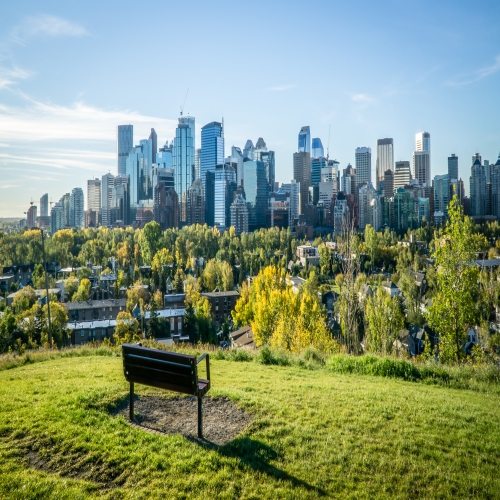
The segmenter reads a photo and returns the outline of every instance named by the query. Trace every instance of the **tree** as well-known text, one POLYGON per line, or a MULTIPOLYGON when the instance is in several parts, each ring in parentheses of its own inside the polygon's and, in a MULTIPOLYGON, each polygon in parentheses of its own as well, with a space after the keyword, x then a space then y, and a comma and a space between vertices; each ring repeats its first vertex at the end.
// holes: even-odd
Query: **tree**
POLYGON ((142 258, 145 264, 151 264, 152 260, 156 253, 159 247, 162 234, 161 228, 159 224, 155 221, 151 221, 146 224, 141 232, 140 243, 141 252, 142 258))
POLYGON ((117 345, 125 343, 134 343, 140 341, 140 330, 139 325, 136 319, 132 318, 131 314, 127 312, 120 312, 117 317, 117 323, 114 334, 114 338, 117 345))
POLYGON ((31 286, 26 286, 17 292, 13 299, 12 308, 17 314, 19 314, 29 309, 37 302, 37 298, 35 290, 31 286))
POLYGON ((439 333, 439 357, 442 362, 460 361, 464 356, 462 345, 465 341, 468 327, 477 324, 479 313, 476 303, 479 292, 479 269, 474 264, 476 251, 484 244, 484 237, 473 234, 473 224, 471 219, 463 215, 463 210, 455 194, 448 207, 449 221, 444 230, 443 237, 436 241, 434 255, 436 270, 437 291, 428 312, 428 324, 439 333))
POLYGON ((157 252, 153 258, 151 266, 156 285, 159 286, 163 293, 167 292, 166 291, 166 281, 169 271, 169 267, 173 262, 173 257, 169 250, 164 247, 157 252))
POLYGON ((5 310, 3 315, 0 319, 0 353, 8 352, 9 347, 13 346, 15 338, 16 326, 16 319, 14 314, 8 306, 5 310))
POLYGON ((71 301, 73 296, 74 296, 78 289, 79 285, 79 279, 72 275, 71 274, 64 282, 64 292, 67 299, 71 301))
POLYGON ((72 302, 85 301, 89 300, 90 296, 91 288, 91 284, 89 280, 85 278, 83 279, 82 279, 79 285, 78 290, 74 294, 72 298, 72 302))
POLYGON ((158 311, 159 306, 154 296, 150 299, 149 308, 149 312, 150 314, 147 332, 149 338, 156 338, 160 337, 160 327, 158 311))
POLYGON ((127 290, 127 296, 126 307, 127 311, 132 312, 132 311, 136 305, 140 304, 142 299, 142 303, 148 303, 150 298, 150 294, 148 289, 142 285, 141 281, 137 281, 134 286, 127 290))
MULTIPOLYGON (((68 314, 66 308, 58 302, 50 301, 51 325, 53 342, 59 347, 67 346, 68 341, 68 332, 67 328, 68 320, 68 314)), ((48 322, 44 322, 44 327, 43 331, 42 342, 46 344, 48 341, 48 322)), ((46 303, 43 307, 43 317, 48 319, 48 307, 46 303)))
POLYGON ((378 353, 389 354, 393 348, 393 343, 398 337, 399 333, 404 327, 404 315, 401 309, 400 303, 398 297, 392 297, 380 287, 379 287, 373 296, 367 298, 365 313, 368 325, 368 329, 366 336, 367 347, 369 351, 378 353))
POLYGON ((185 275, 181 268, 179 267, 176 272, 175 276, 174 277, 173 288, 176 294, 177 293, 184 293, 184 283, 185 275))
POLYGON ((372 269, 376 261, 379 257, 380 251, 380 243, 378 234, 373 227, 368 223, 365 228, 364 237, 365 241, 366 251, 370 257, 372 269))

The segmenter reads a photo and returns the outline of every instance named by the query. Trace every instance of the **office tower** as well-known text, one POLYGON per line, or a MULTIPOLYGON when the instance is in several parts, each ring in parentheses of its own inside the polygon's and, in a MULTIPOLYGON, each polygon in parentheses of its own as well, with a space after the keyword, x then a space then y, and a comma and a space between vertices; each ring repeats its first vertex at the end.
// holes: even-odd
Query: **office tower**
POLYGON ((456 180, 459 179, 458 166, 458 158, 459 157, 454 154, 452 154, 448 159, 448 175, 450 182, 454 179, 456 180))
POLYGON ((235 230, 238 235, 242 233, 248 233, 249 227, 248 207, 247 206, 246 201, 242 194, 236 194, 235 198, 233 202, 230 207, 231 226, 235 228, 235 230))
POLYGON ((109 206, 110 212, 109 226, 120 220, 124 224, 131 222, 129 213, 130 211, 130 183, 128 175, 119 174, 114 178, 114 182, 110 192, 110 202, 109 206))
POLYGON ((246 159, 250 160, 254 160, 254 152, 255 148, 252 141, 249 138, 246 143, 243 152, 243 158, 246 159))
POLYGON ((214 218, 215 210, 214 206, 215 202, 215 172, 208 171, 206 174, 206 178, 205 187, 202 186, 205 194, 205 221, 207 225, 211 227, 214 226, 214 218))
POLYGON ((117 128, 117 174, 126 174, 126 160, 129 154, 133 148, 133 125, 119 125, 117 128))
POLYGON ((100 211, 101 205, 101 179, 93 179, 87 181, 87 209, 93 211, 97 213, 100 211))
POLYGON ((369 184, 371 181, 371 148, 367 147, 358 147, 355 151, 355 164, 357 179, 357 183, 359 187, 363 184, 369 184))
MULTIPOLYGON (((196 170, 195 165, 195 118, 190 116, 181 116, 179 119, 173 146, 173 164, 175 179, 175 190, 180 200, 182 200, 184 194, 194 181, 193 176, 193 171, 196 170)), ((181 221, 185 222, 181 214, 181 221)))
POLYGON ((243 185, 243 163, 244 155, 239 147, 232 146, 231 151, 231 155, 225 159, 225 164, 230 164, 235 168, 237 181, 237 185, 239 186, 243 185))
POLYGON ((392 226, 396 231, 406 231, 409 229, 414 229, 419 226, 418 217, 415 208, 415 200, 411 193, 402 188, 398 188, 394 193, 393 204, 393 214, 394 218, 392 226))
POLYGON ((321 175, 322 169, 328 165, 328 159, 322 156, 320 157, 315 157, 311 158, 311 186, 315 186, 319 184, 321 180, 321 175))
POLYGON ((385 197, 392 197, 394 192, 394 180, 395 176, 393 171, 391 170, 387 170, 384 174, 384 186, 383 193, 385 197))
POLYGON ((321 181, 318 186, 319 188, 319 201, 325 204, 325 205, 330 203, 333 196, 337 191, 337 169, 335 165, 331 165, 321 168, 321 181))
POLYGON ((312 141, 312 145, 311 158, 315 158, 324 157, 324 150, 321 139, 319 138, 313 138, 312 141))
MULTIPOLYGON (((294 178, 300 185, 300 195, 299 214, 305 214, 305 206, 308 201, 308 192, 311 185, 310 156, 310 152, 300 152, 294 153, 293 158, 294 178)), ((245 184, 245 191, 246 189, 246 182, 245 184)))
POLYGON ((49 213, 48 212, 49 203, 48 198, 48 194, 44 194, 40 199, 40 216, 43 217, 48 217, 49 213))
POLYGON ((383 181, 385 171, 389 170, 394 170, 394 146, 392 138, 385 138, 377 140, 377 149, 376 170, 376 174, 377 188, 379 188, 378 184, 383 181))
POLYGON ((84 197, 83 190, 80 188, 74 188, 71 193, 70 198, 70 218, 69 225, 78 229, 84 228, 85 222, 84 197))
POLYGON ((152 175, 153 165, 156 161, 156 151, 155 147, 156 141, 156 134, 153 128, 149 139, 145 140, 141 140, 139 145, 134 147, 126 159, 126 175, 128 175, 130 180, 130 201, 131 207, 139 207, 142 201, 153 199, 153 180, 152 175))
POLYGON ((98 220, 98 212, 96 212, 90 209, 88 209, 85 213, 85 227, 88 228, 93 228, 97 227, 99 221, 98 220))
POLYGON ((265 164, 260 161, 245 160, 243 164, 244 174, 244 191, 249 214, 249 231, 251 232, 264 227, 266 222, 266 210, 268 201, 269 185, 267 181, 265 164))
POLYGON ((153 218, 160 226, 163 231, 170 228, 178 228, 179 224, 179 202, 177 194, 173 188, 166 188, 165 183, 161 182, 158 182, 154 190, 153 218))
POLYGON ((357 187, 357 182, 356 169, 351 166, 351 164, 347 164, 349 165, 343 170, 343 174, 341 180, 341 189, 345 194, 350 195, 350 194, 354 195, 357 200, 357 193, 356 195, 357 187))
POLYGON ((27 228, 30 229, 34 227, 36 227, 37 211, 37 206, 33 205, 31 205, 28 210, 27 213, 27 228))
POLYGON ((254 152, 254 159, 258 161, 262 161, 266 167, 266 177, 268 181, 270 191, 272 192, 275 181, 275 155, 274 151, 268 151, 266 144, 262 138, 258 138, 254 152))
POLYGON ((199 148, 195 150, 195 177, 193 181, 194 183, 194 180, 200 179, 201 171, 201 163, 200 165, 201 159, 201 148, 199 148))
POLYGON ((430 202, 429 198, 423 198, 419 197, 417 200, 417 211, 418 225, 420 226, 424 223, 429 223, 431 219, 430 208, 430 202))
POLYGON ((346 196, 344 192, 339 192, 335 200, 334 207, 334 212, 333 216, 334 224, 334 238, 340 236, 349 226, 349 211, 346 196))
POLYGON ((214 225, 222 231, 230 227, 230 208, 233 201, 233 197, 237 187, 236 180, 236 173, 233 167, 228 165, 217 165, 215 169, 214 198, 214 225))
POLYGON ((473 158, 474 162, 471 168, 470 184, 471 216, 476 216, 478 217, 486 215, 487 194, 486 191, 486 178, 484 169, 481 163, 481 158, 479 154, 476 154, 473 158))
POLYGON ((358 191, 358 226, 360 230, 364 230, 367 224, 369 224, 377 230, 379 229, 382 224, 382 212, 380 196, 371 183, 369 184, 363 184, 358 191))
POLYGON ((214 121, 202 127, 201 132, 201 153, 200 168, 203 187, 206 193, 206 180, 207 172, 215 172, 216 165, 224 165, 224 140, 223 127, 222 123, 214 121))
POLYGON ((298 153, 309 153, 310 155, 311 149, 311 143, 310 126, 305 126, 301 128, 301 129, 298 135, 298 153))
POLYGON ((410 183, 411 179, 411 175, 410 162, 408 161, 397 161, 395 165, 394 178, 394 191, 399 188, 403 188, 410 183))
POLYGON ((420 185, 430 188, 431 184, 430 161, 430 157, 429 152, 425 151, 415 151, 413 154, 413 178, 418 181, 420 185))
POLYGON ((270 193, 268 207, 266 211, 266 227, 268 228, 277 227, 286 229, 291 225, 292 221, 290 210, 290 193, 282 188, 277 190, 274 192, 270 193))
POLYGON ((61 199, 52 207, 51 214, 51 233, 53 234, 61 229, 66 228, 70 226, 70 195, 71 194, 67 193, 61 197, 61 199))
POLYGON ((430 153, 430 134, 427 132, 421 132, 416 134, 415 139, 415 143, 416 145, 415 150, 418 151, 425 151, 429 153, 430 153))
POLYGON ((153 187, 159 182, 163 182, 167 190, 171 188, 175 189, 175 176, 173 168, 161 168, 160 165, 162 164, 153 164, 153 187))
MULTIPOLYGON (((111 219, 111 205, 112 189, 115 184, 115 178, 116 177, 109 173, 102 176, 101 183, 101 222, 104 227, 108 227, 112 224, 111 219)), ((129 162, 128 158, 126 162, 129 162)))
POLYGON ((280 189, 284 191, 290 195, 290 212, 289 225, 291 226, 293 225, 293 221, 299 217, 300 209, 300 183, 293 179, 290 184, 282 184, 280 189))
MULTIPOLYGON (((500 153, 497 160, 497 162, 491 166, 491 215, 493 215, 500 219, 500 153)), ((450 192, 453 188, 456 191, 460 192, 459 182, 457 187, 450 186, 450 192)), ((462 198, 458 197, 462 203, 463 193, 459 193, 462 194, 462 198)))
POLYGON ((163 147, 159 149, 158 153, 156 155, 156 165, 160 168, 173 168, 173 142, 169 143, 168 140, 163 147))
POLYGON ((202 181, 199 177, 186 192, 186 223, 189 225, 198 224, 203 225, 205 222, 205 200, 202 181))
POLYGON ((447 218, 448 214, 449 192, 449 178, 447 173, 443 175, 436 175, 433 180, 433 194, 434 212, 442 212, 442 217, 447 218))

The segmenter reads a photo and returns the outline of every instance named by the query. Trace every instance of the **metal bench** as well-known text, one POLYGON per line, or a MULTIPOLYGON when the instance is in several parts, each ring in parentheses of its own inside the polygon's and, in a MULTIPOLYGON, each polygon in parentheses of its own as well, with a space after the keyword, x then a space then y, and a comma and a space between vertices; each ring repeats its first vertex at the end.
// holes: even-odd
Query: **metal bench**
POLYGON ((145 385, 197 396, 198 400, 198 437, 202 439, 202 397, 210 390, 210 378, 209 355, 205 353, 199 358, 192 356, 143 347, 139 345, 123 344, 122 349, 123 364, 125 377, 130 384, 130 393, 129 410, 130 420, 134 421, 134 383, 145 385), (204 358, 206 362, 207 380, 198 378, 198 365, 204 358))

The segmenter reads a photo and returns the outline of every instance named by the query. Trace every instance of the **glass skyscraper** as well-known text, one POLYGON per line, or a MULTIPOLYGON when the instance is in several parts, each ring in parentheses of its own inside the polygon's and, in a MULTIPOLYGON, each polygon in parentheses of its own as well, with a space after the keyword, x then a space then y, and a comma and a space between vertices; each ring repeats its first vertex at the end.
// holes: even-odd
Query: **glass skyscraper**
POLYGON ((448 174, 450 182, 454 179, 458 180, 458 158, 459 157, 454 154, 452 154, 448 159, 448 174))
POLYGON ((301 128, 301 129, 298 136, 298 151, 296 152, 303 152, 310 153, 311 151, 311 141, 310 128, 309 126, 305 126, 301 128))
POLYGON ((266 167, 263 161, 259 161, 245 160, 243 164, 244 175, 244 188, 248 211, 248 216, 249 232, 265 227, 266 222, 266 211, 268 203, 269 186, 266 174, 266 167))
POLYGON ((135 207, 139 206, 142 200, 153 200, 153 186, 152 167, 156 153, 153 148, 153 139, 157 136, 155 135, 146 140, 141 140, 139 145, 134 147, 127 158, 126 163, 126 175, 128 175, 130 180, 130 206, 135 207))
POLYGON ((201 128, 201 147, 200 172, 204 190, 206 194, 206 178, 207 172, 215 172, 216 165, 224 165, 224 142, 223 127, 222 123, 214 121, 201 128))
POLYGON ((230 226, 230 207, 233 200, 234 193, 237 187, 236 180, 236 173, 233 167, 228 165, 217 165, 215 171, 214 198, 214 223, 220 230, 224 230, 230 226))
POLYGON ((312 145, 311 158, 316 158, 323 157, 324 155, 324 148, 322 144, 322 142, 320 138, 313 138, 312 141, 312 145))
POLYGON ((133 148, 133 125, 119 125, 117 129, 117 174, 126 174, 126 161, 129 154, 133 148))
MULTIPOLYGON (((186 193, 194 180, 195 162, 195 118, 190 116, 181 116, 176 130, 176 135, 174 140, 172 156, 175 179, 175 190, 178 196, 179 200, 182 200, 183 194, 186 193)), ((181 221, 185 221, 184 220, 181 213, 181 221)))
POLYGON ((363 184, 370 184, 371 180, 371 148, 367 147, 358 147, 355 151, 355 165, 357 177, 357 183, 359 187, 363 184))
POLYGON ((379 185, 384 179, 384 175, 387 170, 394 170, 394 143, 392 138, 385 138, 377 140, 377 148, 376 171, 376 177, 377 189, 379 189, 379 185))

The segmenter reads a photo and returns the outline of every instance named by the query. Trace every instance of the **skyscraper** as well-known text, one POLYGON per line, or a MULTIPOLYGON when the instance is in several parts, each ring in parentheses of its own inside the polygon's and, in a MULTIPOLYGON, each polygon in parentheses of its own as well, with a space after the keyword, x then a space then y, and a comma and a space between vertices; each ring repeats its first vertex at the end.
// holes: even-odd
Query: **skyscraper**
POLYGON ((205 200, 202 182, 200 178, 199 178, 191 185, 186 194, 186 222, 188 225, 199 224, 203 225, 205 222, 205 200))
POLYGON ((246 143, 243 152, 243 156, 245 159, 254 160, 254 152, 255 148, 252 141, 249 138, 246 143))
MULTIPOLYGON (((249 231, 253 231, 265 227, 266 219, 266 211, 268 203, 269 185, 267 181, 265 164, 260 161, 253 161, 247 160, 243 162, 244 174, 244 190, 248 209, 249 231)), ((309 153, 305 154, 309 157, 309 153)))
POLYGON ((216 165, 224 165, 224 136, 222 123, 214 121, 202 127, 201 132, 201 149, 200 172, 204 190, 206 193, 206 180, 207 172, 215 172, 216 165))
POLYGON ((51 217, 50 221, 51 225, 51 233, 53 234, 61 229, 69 227, 70 223, 70 195, 71 194, 67 193, 61 197, 61 199, 51 208, 51 217))
POLYGON ((416 134, 415 139, 416 148, 414 149, 417 151, 425 151, 429 153, 430 153, 430 133, 426 132, 420 132, 416 134))
POLYGON ((201 161, 201 148, 197 148, 196 150, 195 148, 195 178, 193 181, 194 183, 194 180, 200 179, 200 175, 201 167, 200 163, 201 161))
MULTIPOLYGON (((299 214, 305 214, 305 206, 308 202, 309 187, 311 186, 310 153, 308 152, 300 152, 294 153, 293 158, 294 178, 300 185, 300 193, 299 214)), ((245 184, 245 192, 246 190, 246 182, 245 184)))
POLYGON ((231 224, 235 229, 237 234, 241 234, 243 232, 248 232, 249 228, 248 217, 248 209, 245 198, 241 194, 237 194, 230 208, 231 220, 231 224))
POLYGON ((101 179, 93 179, 87 181, 87 209, 93 211, 97 213, 100 211, 101 205, 101 179))
POLYGON ((394 173, 393 171, 389 169, 384 174, 384 186, 383 193, 386 198, 392 197, 394 193, 394 173))
POLYGON ((129 154, 133 148, 133 125, 119 125, 117 128, 117 174, 126 174, 126 160, 129 154))
POLYGON ((170 228, 178 228, 179 222, 179 205, 178 196, 173 188, 167 188, 163 182, 158 182, 154 190, 154 197, 153 218, 160 226, 163 231, 170 228))
POLYGON ((270 191, 272 191, 274 187, 275 177, 275 156, 274 151, 269 151, 263 138, 259 137, 253 152, 253 159, 264 162, 266 166, 266 176, 270 187, 270 191))
POLYGON ((385 138, 377 140, 377 151, 376 168, 376 172, 377 188, 379 187, 378 184, 383 181, 385 171, 389 169, 394 171, 394 146, 392 138, 385 138))
POLYGON ((449 178, 447 173, 443 175, 436 175, 433 180, 433 188, 434 208, 434 212, 441 212, 446 219, 447 217, 448 211, 449 195, 449 178))
POLYGON ((40 216, 43 217, 48 217, 48 206, 49 208, 48 194, 44 194, 40 199, 40 216))
POLYGON ((312 145, 311 158, 315 158, 324 157, 324 150, 321 139, 319 138, 313 138, 312 141, 312 145))
POLYGON ((481 163, 481 158, 479 154, 476 154, 473 158, 474 162, 471 168, 470 185, 470 190, 471 216, 478 216, 478 217, 486 215, 486 204, 487 200, 486 185, 486 178, 484 169, 481 163))
POLYGON ((367 147, 358 147, 355 151, 355 165, 357 177, 357 183, 359 187, 363 184, 369 184, 371 181, 371 148, 367 147))
POLYGON ((300 131, 298 135, 298 153, 309 153, 310 155, 311 149, 311 143, 310 126, 303 126, 300 131))
POLYGON ((106 227, 111 226, 111 205, 112 189, 115 184, 115 177, 109 173, 102 176, 101 187, 101 209, 102 225, 106 227))
POLYGON ((321 173, 323 168, 328 166, 328 160, 324 156, 315 157, 311 158, 311 186, 315 186, 319 184, 321 180, 321 173))
POLYGON ((135 207, 139 206, 141 201, 149 200, 153 200, 153 182, 152 173, 153 165, 156 161, 156 134, 153 128, 149 139, 145 140, 141 140, 139 145, 134 147, 128 156, 126 162, 126 175, 128 175, 130 180, 130 201, 131 207, 135 207))
POLYGON ((34 227, 36 227, 37 211, 37 206, 35 205, 31 205, 28 210, 27 213, 27 228, 30 229, 34 227))
POLYGON ((156 155, 156 163, 159 168, 173 168, 173 142, 169 143, 168 144, 168 140, 163 147, 159 149, 158 153, 156 155))
POLYGON ((243 160, 244 158, 243 153, 239 147, 232 146, 231 151, 231 155, 225 159, 225 163, 233 165, 235 168, 237 181, 237 185, 240 186, 243 184, 243 160))
POLYGON ((410 183, 411 179, 411 175, 410 162, 408 161, 397 161, 395 165, 394 178, 394 191, 401 187, 402 188, 410 183))
POLYGON ((233 167, 228 165, 217 165, 215 169, 214 200, 214 225, 223 231, 229 227, 231 218, 230 211, 230 207, 233 200, 234 193, 237 187, 236 180, 236 173, 233 167))
POLYGON ((70 217, 69 225, 78 229, 84 228, 85 222, 84 199, 84 194, 82 188, 74 188, 71 193, 70 198, 70 217))
POLYGON ((459 176, 458 169, 458 158, 459 157, 454 154, 452 154, 448 159, 448 175, 450 182, 454 179, 458 180, 458 174, 459 176))
POLYGON ((430 158, 429 152, 425 151, 415 151, 413 154, 413 178, 417 180, 421 186, 425 185, 429 189, 431 185, 430 158))
POLYGON ((343 174, 341 180, 341 190, 347 195, 355 195, 356 201, 358 197, 357 190, 358 192, 357 185, 357 173, 355 169, 349 163, 345 170, 343 170, 343 174))
MULTIPOLYGON (((173 146, 173 164, 175 180, 175 190, 178 194, 179 200, 182 200, 183 195, 191 185, 193 181, 193 171, 195 171, 195 118, 190 116, 181 116, 179 119, 173 146)), ((181 221, 184 221, 181 214, 181 221)))

